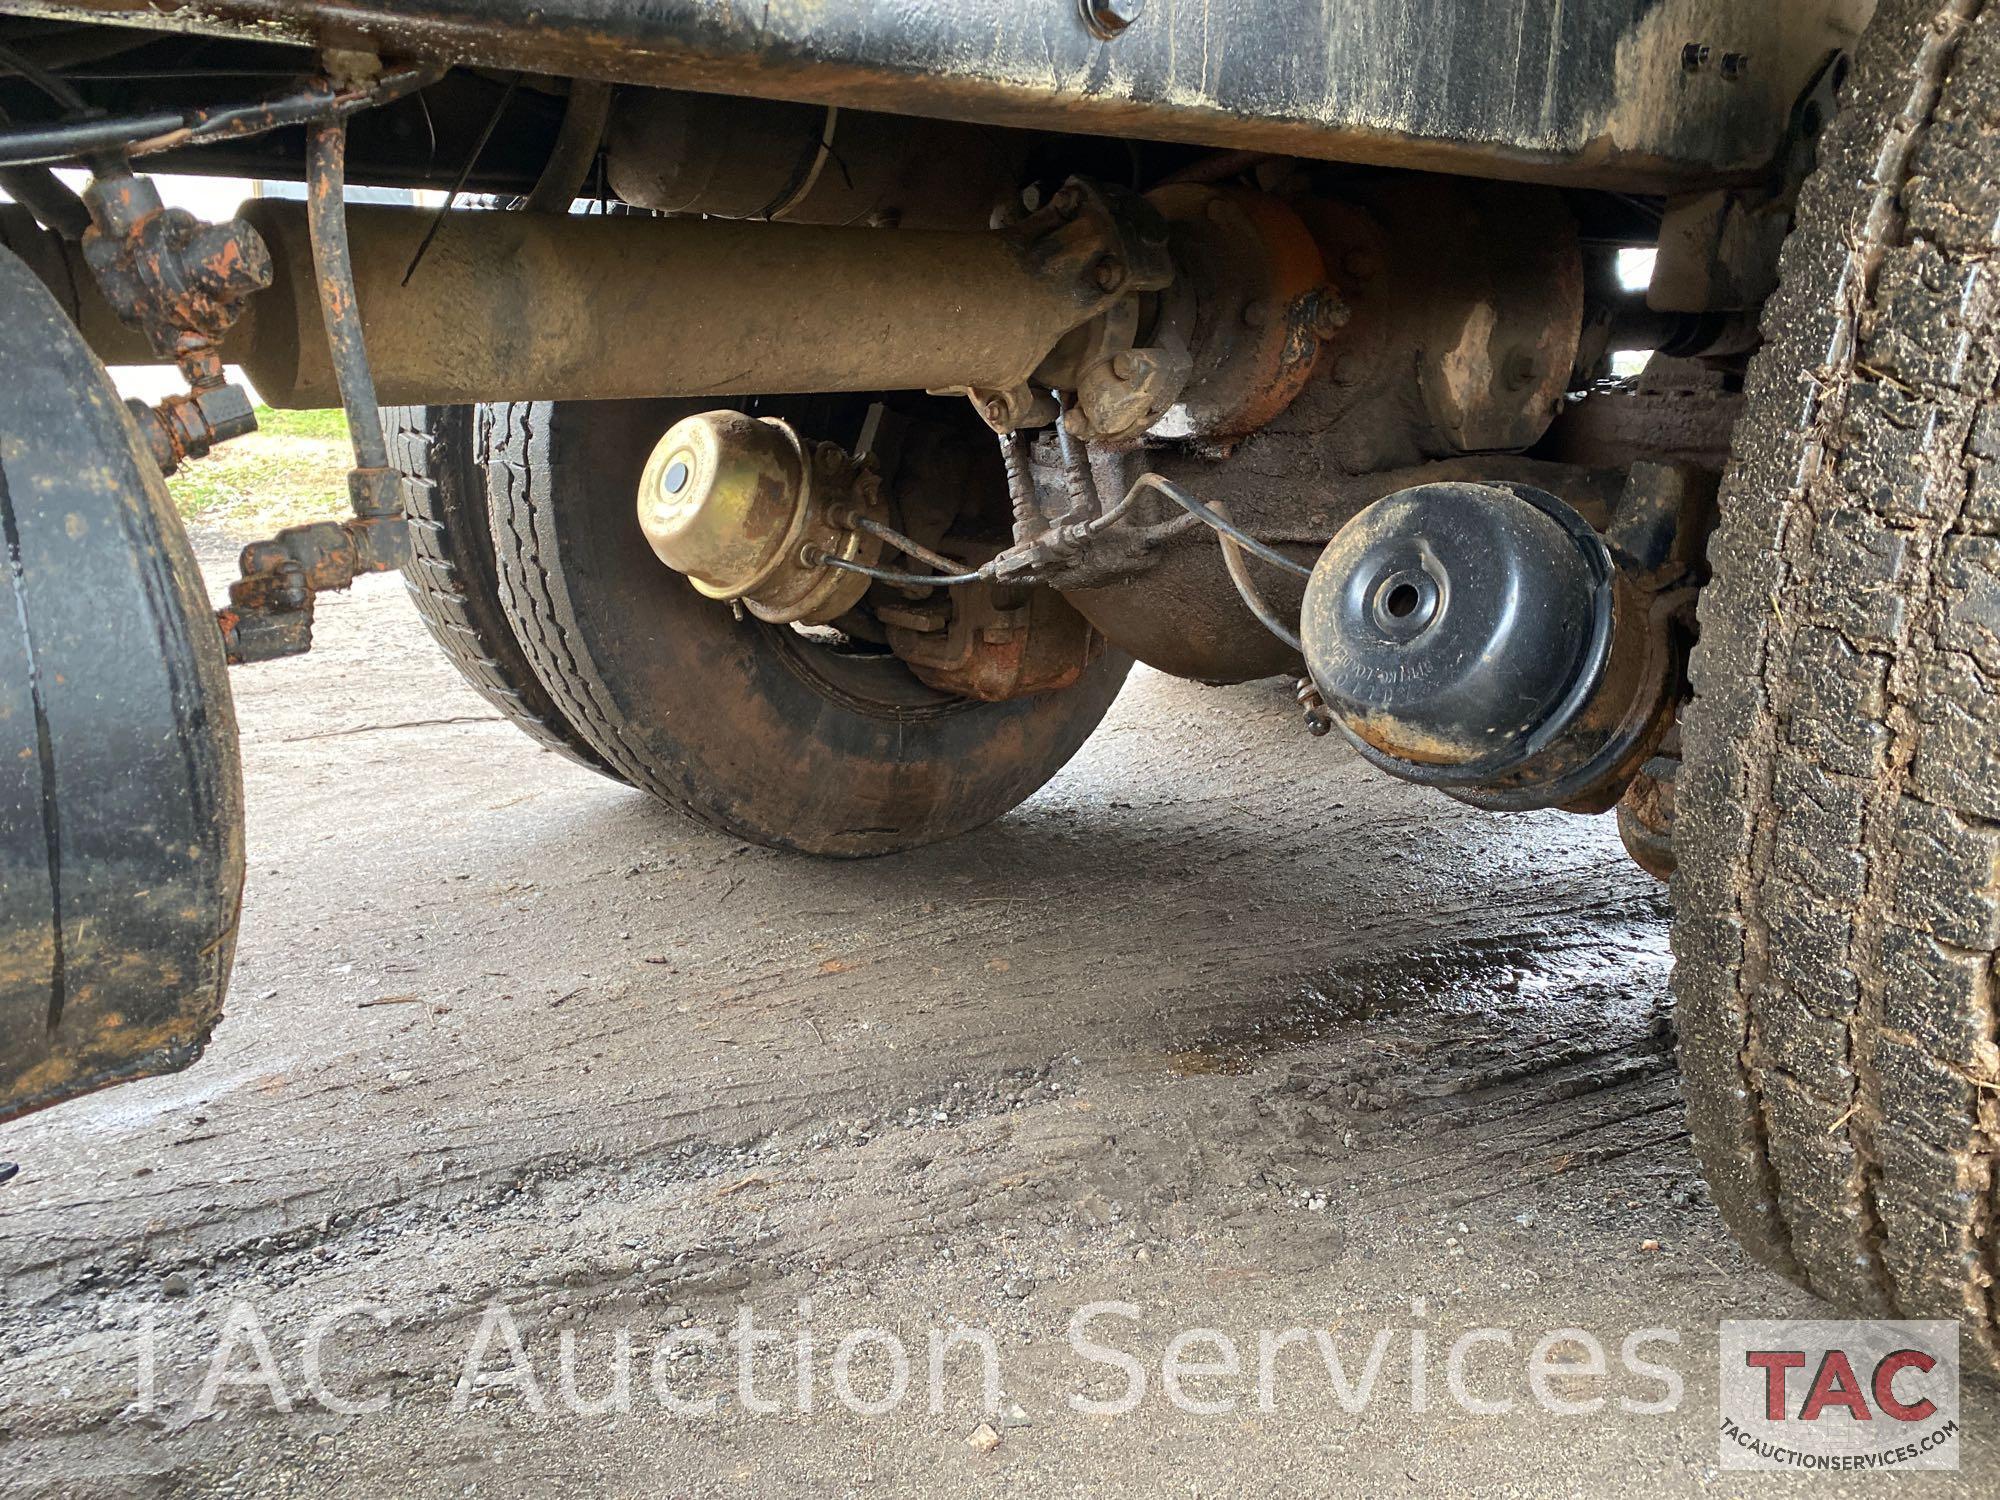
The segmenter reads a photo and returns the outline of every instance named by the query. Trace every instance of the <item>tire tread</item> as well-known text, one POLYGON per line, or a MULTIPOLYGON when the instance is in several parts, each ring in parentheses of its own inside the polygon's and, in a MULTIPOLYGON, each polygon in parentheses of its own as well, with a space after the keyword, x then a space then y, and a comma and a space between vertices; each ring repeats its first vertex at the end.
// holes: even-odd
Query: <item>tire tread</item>
POLYGON ((475 489, 489 483, 473 446, 479 415, 473 408, 399 407, 383 409, 392 462, 400 472, 410 539, 410 560, 403 571, 410 597, 442 650, 473 689, 539 744, 573 762, 608 775, 615 774, 550 695, 531 666, 500 599, 485 495, 475 489))
POLYGON ((1973 0, 1886 0, 1864 41, 1847 99, 1807 187, 1756 362, 1703 598, 1677 830, 1676 981, 1691 1132, 1725 1216, 1754 1254, 1828 1298, 1875 1315, 1962 1318, 1973 1353, 2000 1369, 1994 1302, 2000 1074, 1991 985, 2000 924, 2000 765, 1990 748, 2000 712, 2000 555, 1979 462, 2000 434, 1995 392, 2000 204, 2000 13, 1973 0))

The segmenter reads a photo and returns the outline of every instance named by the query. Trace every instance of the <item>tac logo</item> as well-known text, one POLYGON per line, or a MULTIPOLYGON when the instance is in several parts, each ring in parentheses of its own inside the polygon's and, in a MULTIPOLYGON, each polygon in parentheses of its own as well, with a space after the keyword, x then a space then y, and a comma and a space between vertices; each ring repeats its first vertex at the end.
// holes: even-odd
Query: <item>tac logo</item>
POLYGON ((1879 1469, 1958 1469, 1959 1444, 1959 1325, 1953 1321, 1827 1321, 1725 1321, 1720 1337, 1720 1457, 1723 1468, 1851 1473, 1879 1469))

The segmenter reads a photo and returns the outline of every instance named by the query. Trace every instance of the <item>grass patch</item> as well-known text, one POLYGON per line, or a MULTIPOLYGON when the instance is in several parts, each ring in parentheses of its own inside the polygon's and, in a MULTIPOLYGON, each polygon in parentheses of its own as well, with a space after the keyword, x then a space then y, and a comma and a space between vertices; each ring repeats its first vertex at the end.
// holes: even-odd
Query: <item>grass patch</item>
POLYGON ((346 474, 352 462, 345 419, 339 410, 281 411, 258 406, 259 431, 220 445, 207 456, 186 465, 166 482, 181 517, 247 537, 267 535, 283 527, 318 520, 344 518, 348 511, 346 474))
POLYGON ((310 410, 279 410, 261 406, 256 409, 260 433, 276 436, 314 438, 336 441, 344 445, 349 441, 349 430, 344 413, 338 408, 310 410))

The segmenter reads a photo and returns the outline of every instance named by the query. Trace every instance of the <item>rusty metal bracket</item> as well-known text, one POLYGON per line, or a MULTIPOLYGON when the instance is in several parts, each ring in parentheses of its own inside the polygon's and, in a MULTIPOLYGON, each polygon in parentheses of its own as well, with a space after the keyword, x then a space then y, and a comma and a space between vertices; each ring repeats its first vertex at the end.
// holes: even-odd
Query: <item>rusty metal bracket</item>
POLYGON ((1192 358, 1193 373, 1173 395, 1156 435, 1225 443, 1256 431, 1286 409, 1310 380, 1324 346, 1351 317, 1312 230, 1289 204, 1265 192, 1194 184, 1173 184, 1154 190, 1149 199, 1170 224, 1180 277, 1161 307, 1151 341, 1192 358))
POLYGON ((209 451, 215 444, 254 430, 257 423, 247 393, 226 381, 219 344, 250 298, 273 280, 270 254, 255 230, 241 219, 205 224, 184 210, 166 209, 152 180, 126 171, 97 176, 83 195, 92 220, 82 239, 83 254, 108 302, 123 322, 140 331, 157 354, 175 361, 191 388, 152 407, 133 399, 127 404, 163 474, 209 451))
POLYGON ((1680 761, 1677 729, 1670 729, 1660 751, 1647 761, 1626 788, 1616 807, 1616 824, 1623 845, 1634 861, 1663 884, 1671 880, 1677 867, 1672 841, 1676 809, 1676 784, 1680 761))
POLYGON ((230 607, 217 613, 229 662, 237 664, 302 653, 311 647, 315 593, 348 587, 359 574, 396 570, 407 558, 408 540, 398 472, 390 466, 386 439, 366 351, 346 231, 344 191, 346 131, 344 120, 313 124, 308 139, 308 209, 321 311, 357 461, 347 478, 354 519, 286 529, 273 539, 245 547, 240 563, 241 578, 230 587, 230 607))
POLYGON ((1121 448, 1145 434, 1226 442, 1254 432, 1290 405, 1310 379, 1323 347, 1347 323, 1350 311, 1333 283, 1315 234, 1290 206, 1265 193, 1190 184, 1166 185, 1138 201, 1072 181, 1022 228, 1057 223, 1061 237, 1043 226, 1041 243, 1056 243, 1108 291, 1122 290, 1133 245, 1158 264, 1158 278, 1133 284, 1150 296, 1122 295, 1065 335, 1018 390, 969 392, 985 420, 998 431, 1048 425, 1056 416, 1045 393, 1059 393, 1062 429, 1077 441, 1121 448))
POLYGON ((229 586, 230 605, 216 614, 229 664, 236 665, 299 654, 311 649, 315 594, 349 587, 358 575, 400 568, 407 549, 406 524, 402 516, 355 516, 346 522, 321 522, 284 529, 276 537, 248 544, 240 555, 240 578, 229 586))
POLYGON ((222 380, 218 374, 214 379, 203 378, 187 393, 168 396, 152 408, 132 397, 126 403, 163 474, 173 474, 182 463, 205 456, 217 444, 256 430, 258 423, 247 392, 240 386, 222 380))
POLYGON ((1104 649, 1104 639, 1068 602, 1052 590, 984 582, 916 603, 877 603, 875 614, 885 627, 890 648, 920 679, 937 690, 982 701, 997 702, 1058 690, 1074 684, 1104 649))

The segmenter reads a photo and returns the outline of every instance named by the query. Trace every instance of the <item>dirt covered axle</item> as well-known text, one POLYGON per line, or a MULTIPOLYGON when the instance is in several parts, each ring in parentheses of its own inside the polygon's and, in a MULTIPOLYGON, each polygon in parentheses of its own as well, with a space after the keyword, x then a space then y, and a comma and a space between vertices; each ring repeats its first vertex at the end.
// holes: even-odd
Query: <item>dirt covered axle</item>
MULTIPOLYGON (((1170 437, 1231 440, 1258 429, 1296 397, 1348 314, 1316 238, 1293 206, 1256 191, 1173 185, 1148 195, 1073 177, 1033 211, 996 229, 910 229, 717 218, 454 212, 350 204, 346 215, 354 288, 379 401, 400 405, 926 390, 964 393, 999 431, 1046 426, 1059 414, 1051 392, 1067 392, 1067 425, 1079 440, 1130 443, 1165 417, 1170 437)), ((311 408, 338 404, 337 366, 323 328, 306 205, 267 198, 242 209, 244 235, 268 249, 270 287, 248 301, 223 350, 274 407, 311 408)), ((152 362, 167 354, 132 335, 71 246, 19 210, 0 210, 0 241, 33 265, 107 364, 152 362)))
MULTIPOLYGON (((436 217, 428 211, 352 204, 347 211, 355 289, 379 399, 386 404, 553 400, 1022 386, 1065 335, 1122 301, 1162 290, 1173 278, 1162 218, 1135 193, 1077 182, 1023 222, 995 232, 913 231, 723 220, 462 212, 436 217)), ((270 250, 274 283, 253 301, 224 348, 272 406, 307 409, 338 404, 339 392, 321 316, 304 204, 260 199, 242 212, 270 250)), ((105 315, 87 273, 72 280, 74 253, 14 213, 0 232, 58 294, 108 363, 157 360, 105 315)))

